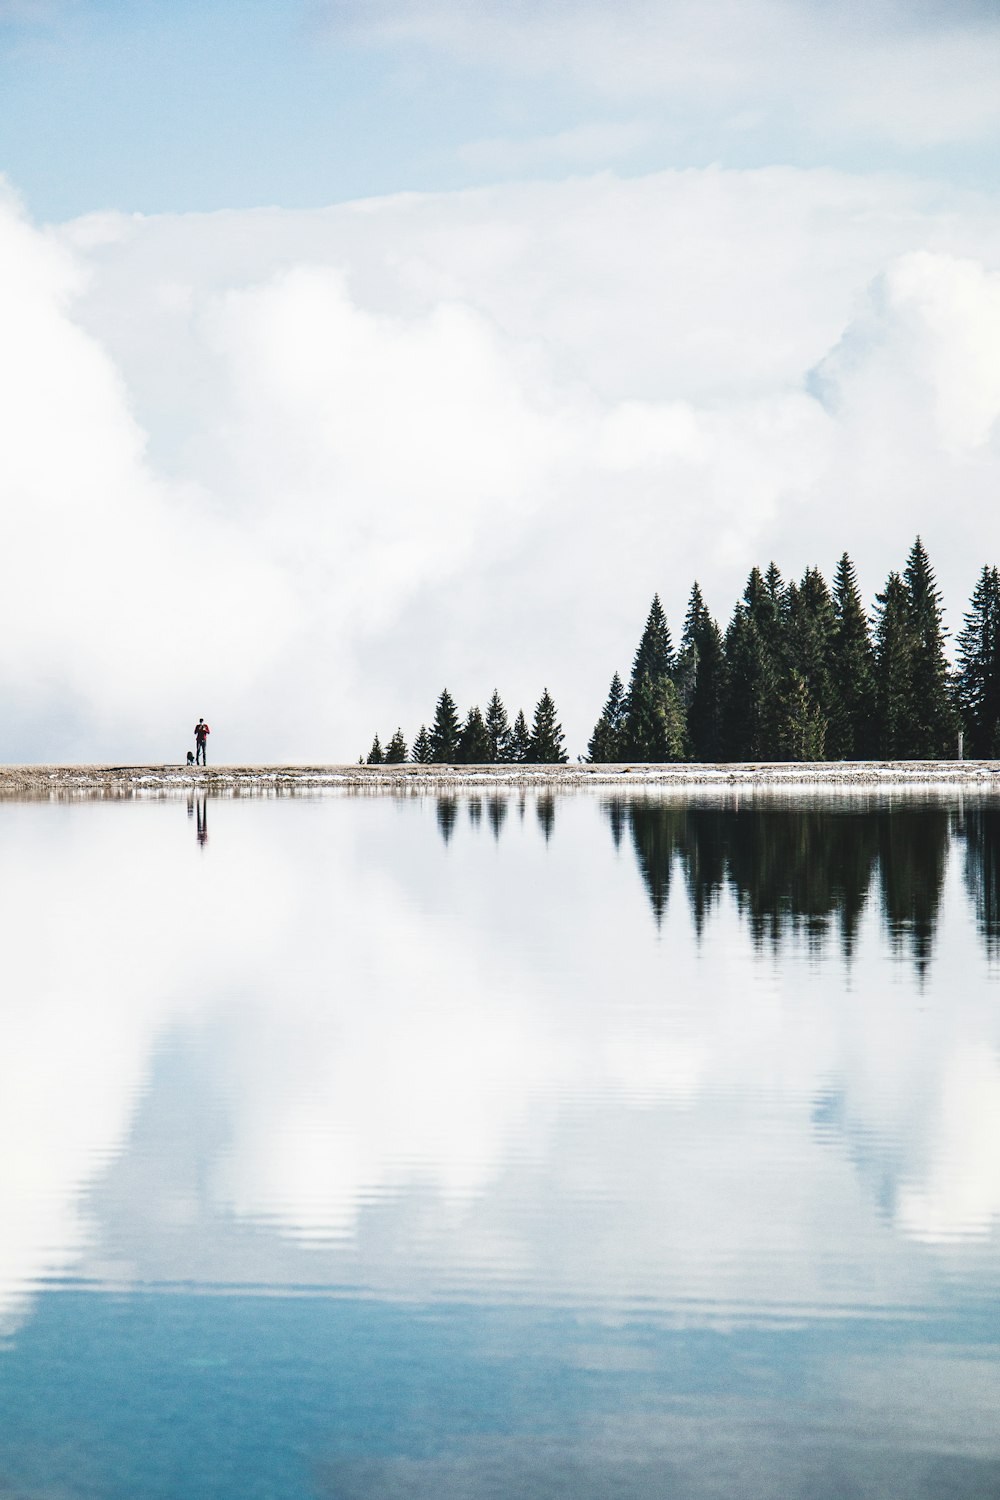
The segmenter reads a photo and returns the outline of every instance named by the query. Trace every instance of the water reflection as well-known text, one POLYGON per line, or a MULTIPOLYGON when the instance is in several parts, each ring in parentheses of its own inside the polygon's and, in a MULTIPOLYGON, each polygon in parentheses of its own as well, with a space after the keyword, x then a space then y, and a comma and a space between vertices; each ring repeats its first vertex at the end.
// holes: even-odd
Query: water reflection
POLYGON ((196 798, 193 794, 188 796, 187 803, 188 818, 196 818, 196 838, 199 846, 204 847, 208 840, 208 799, 206 794, 199 794, 196 798))
POLYGON ((0 1400, 5 1426, 0 1493, 260 1497, 355 1496, 698 1497, 842 1494, 987 1496, 1000 1471, 1000 1053, 998 1049, 996 815, 990 801, 749 802, 487 796, 475 807, 458 794, 438 801, 337 797, 252 803, 212 799, 212 858, 192 858, 189 824, 177 803, 3 807, 0 877, 8 982, 0 999, 0 1400), (254 1440, 232 1442, 235 1412, 254 1440))
POLYGON ((843 955, 854 952, 860 920, 874 892, 894 951, 909 956, 919 974, 925 973, 931 957, 951 841, 964 844, 966 882, 976 908, 977 922, 991 954, 996 955, 1000 922, 998 874, 1000 819, 995 809, 977 809, 961 819, 941 803, 906 803, 856 808, 842 805, 726 807, 667 805, 646 799, 616 800, 605 805, 616 846, 627 827, 657 923, 664 918, 674 866, 682 873, 695 927, 700 934, 723 889, 732 891, 757 946, 776 950, 787 936, 800 937, 815 949, 835 930, 843 955))
POLYGON ((965 845, 965 882, 974 906, 978 928, 993 959, 1000 958, 1000 809, 995 806, 979 806, 967 811, 957 820, 965 845))
MULTIPOLYGON (((627 833, 657 927, 664 922, 675 874, 682 882, 695 930, 701 935, 723 892, 731 892, 757 948, 778 951, 786 938, 802 939, 815 953, 833 933, 845 958, 853 954, 862 917, 874 898, 893 951, 910 959, 918 975, 925 974, 931 958, 951 843, 961 845, 966 884, 989 955, 1000 956, 1000 810, 987 805, 961 811, 940 800, 825 802, 817 798, 795 805, 772 800, 699 803, 689 800, 637 796, 605 798, 601 804, 617 849, 627 833)), ((445 844, 452 838, 461 798, 454 794, 436 799, 437 822, 445 844)), ((556 797, 545 793, 533 796, 537 823, 547 844, 556 826, 556 797)), ((503 831, 509 799, 494 795, 487 800, 488 823, 496 839, 503 831)), ((481 798, 473 795, 467 799, 469 821, 476 827, 481 819, 481 798)), ((516 799, 523 818, 526 800, 523 793, 516 799)))

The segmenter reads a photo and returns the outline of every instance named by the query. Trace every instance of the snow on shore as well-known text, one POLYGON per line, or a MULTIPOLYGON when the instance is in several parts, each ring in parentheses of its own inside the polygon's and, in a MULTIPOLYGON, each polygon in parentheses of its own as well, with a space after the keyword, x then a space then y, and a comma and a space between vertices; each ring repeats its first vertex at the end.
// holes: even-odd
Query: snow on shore
POLYGON ((211 766, 206 768, 175 765, 45 765, 0 767, 0 797, 85 795, 117 797, 176 790, 238 794, 314 791, 325 788, 433 793, 456 788, 500 789, 530 786, 554 790, 594 786, 623 790, 646 788, 698 789, 707 788, 915 788, 939 786, 1000 790, 1000 761, 870 761, 862 762, 801 762, 688 764, 450 765, 211 766))

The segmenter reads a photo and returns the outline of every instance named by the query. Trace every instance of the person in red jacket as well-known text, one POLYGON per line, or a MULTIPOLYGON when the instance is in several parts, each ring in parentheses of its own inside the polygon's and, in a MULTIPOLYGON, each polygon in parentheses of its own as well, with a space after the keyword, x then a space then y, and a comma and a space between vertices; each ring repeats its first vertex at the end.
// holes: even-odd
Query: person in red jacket
POLYGON ((194 729, 196 744, 196 762, 207 766, 207 740, 210 730, 206 722, 200 718, 194 729))

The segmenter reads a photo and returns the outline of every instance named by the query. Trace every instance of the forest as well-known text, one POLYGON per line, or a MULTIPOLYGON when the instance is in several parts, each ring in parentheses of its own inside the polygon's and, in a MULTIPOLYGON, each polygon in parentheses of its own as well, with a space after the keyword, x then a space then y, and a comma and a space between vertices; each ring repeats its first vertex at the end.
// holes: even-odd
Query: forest
MULTIPOLYGON (((697 582, 692 586, 680 638, 676 647, 658 594, 652 600, 626 683, 616 670, 584 757, 593 763, 954 759, 962 733, 966 758, 1000 758, 1000 569, 982 567, 949 662, 941 597, 926 549, 918 535, 901 572, 892 570, 869 617, 860 596, 854 564, 844 552, 830 586, 818 568, 808 567, 800 581, 785 581, 776 564, 753 568, 724 632, 710 613, 697 582)), ((409 747, 400 727, 384 745, 376 734, 366 763, 565 763, 568 758, 555 704, 546 687, 529 724, 522 709, 512 722, 496 689, 484 713, 475 705, 463 717, 447 688, 439 695, 430 727, 423 725, 409 747)))

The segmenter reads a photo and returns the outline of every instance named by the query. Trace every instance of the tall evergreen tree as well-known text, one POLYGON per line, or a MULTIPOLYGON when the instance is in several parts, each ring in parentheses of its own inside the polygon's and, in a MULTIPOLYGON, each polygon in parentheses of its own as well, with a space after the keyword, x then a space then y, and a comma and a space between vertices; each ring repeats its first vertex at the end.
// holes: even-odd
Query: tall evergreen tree
POLYGON ((429 736, 432 761, 436 763, 454 763, 457 758, 461 727, 455 702, 446 688, 443 689, 436 706, 434 719, 429 736))
POLYGON ((955 753, 956 722, 948 663, 945 653, 941 598, 927 554, 918 535, 911 549, 903 575, 908 597, 913 646, 908 754, 917 759, 952 758, 955 753))
POLYGON ((535 708, 528 749, 527 760, 532 763, 567 763, 568 757, 564 749, 564 733, 557 719, 556 707, 546 687, 535 708))
POLYGON ((531 740, 531 736, 523 710, 520 710, 515 719, 511 732, 507 753, 507 760, 511 763, 523 763, 530 759, 529 751, 531 740))
POLYGON ((457 756, 458 761, 463 764, 482 764, 490 761, 492 748, 490 738, 480 710, 477 706, 470 709, 460 735, 457 756))
POLYGON ((832 601, 824 578, 817 568, 807 568, 800 584, 790 583, 781 595, 780 620, 781 683, 776 708, 773 753, 782 758, 799 759, 822 759, 832 701, 831 662, 835 619, 832 601))
POLYGON ((672 677, 675 664, 673 647, 667 622, 658 594, 653 598, 643 633, 634 657, 621 740, 621 757, 644 762, 656 762, 683 759, 686 752, 684 716, 672 677))
POLYGON ((797 590, 797 607, 793 618, 789 614, 788 629, 792 638, 795 661, 815 702, 824 718, 829 719, 833 695, 831 673, 836 617, 832 599, 825 579, 818 568, 808 567, 797 590))
POLYGON ((827 755, 832 759, 869 758, 877 749, 875 676, 874 657, 867 618, 863 608, 853 562, 845 551, 841 557, 834 577, 833 596, 834 625, 830 663, 831 696, 830 721, 827 739, 827 755))
POLYGON ((617 670, 612 679, 607 700, 595 727, 588 746, 588 759, 593 763, 611 763, 622 759, 622 741, 626 718, 627 704, 625 690, 617 670))
MULTIPOLYGON (((726 686, 724 725, 724 741, 726 758, 734 760, 768 760, 774 753, 774 728, 780 679, 779 665, 757 622, 756 599, 748 604, 746 595, 737 605, 725 636, 726 686)), ((768 613, 765 617, 766 628, 770 630, 772 623, 768 613)))
POLYGON ((385 763, 390 764, 401 764, 406 762, 408 758, 408 748, 401 728, 397 726, 397 729, 387 745, 385 753, 385 763))
POLYGON ((489 760, 493 763, 505 761, 510 736, 510 728, 507 712, 500 698, 498 691, 494 689, 485 717, 485 724, 490 743, 489 760))
POLYGON ((674 655, 670 631, 658 594, 654 594, 642 635, 633 660, 630 688, 643 676, 648 676, 655 684, 665 677, 671 675, 674 667, 674 655))
POLYGON ((777 758, 799 761, 815 761, 823 759, 827 722, 802 672, 792 670, 789 674, 778 700, 777 709, 777 740, 773 749, 777 758))
POLYGON ((412 761, 417 764, 430 764, 433 758, 429 734, 425 725, 421 725, 418 733, 414 740, 412 748, 412 761))
POLYGON ((766 650, 777 663, 781 656, 782 614, 785 597, 785 589, 780 571, 772 560, 763 576, 757 566, 752 569, 745 587, 743 601, 756 626, 766 650))
POLYGON ((957 699, 966 736, 966 753, 973 758, 1000 758, 1000 569, 984 565, 974 590, 958 641, 957 699))
POLYGON ((737 606, 725 636, 726 689, 724 742, 729 759, 771 760, 781 753, 780 694, 788 668, 784 628, 786 609, 786 593, 778 567, 772 562, 764 576, 756 566, 750 572, 741 602, 737 606))
POLYGON ((685 760, 687 751, 684 717, 676 689, 670 677, 663 677, 657 682, 644 673, 632 686, 629 693, 627 713, 622 738, 624 757, 639 762, 658 763, 685 760))
POLYGON ((725 685, 725 664, 722 635, 704 602, 699 586, 696 581, 691 590, 675 675, 681 706, 685 714, 689 753, 695 761, 718 761, 723 753, 723 716, 725 685))
POLYGON ((383 751, 378 734, 376 733, 370 750, 367 757, 367 764, 372 765, 379 765, 383 763, 384 759, 383 751))
POLYGON ((913 695, 913 632, 911 624, 909 593, 898 572, 891 570, 883 592, 876 595, 875 625, 874 634, 877 749, 880 756, 886 759, 907 758, 910 741, 910 711, 913 695))

